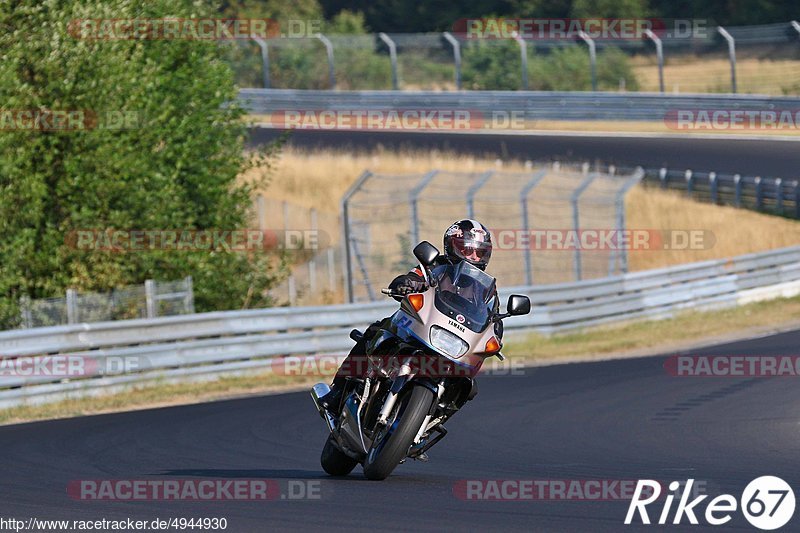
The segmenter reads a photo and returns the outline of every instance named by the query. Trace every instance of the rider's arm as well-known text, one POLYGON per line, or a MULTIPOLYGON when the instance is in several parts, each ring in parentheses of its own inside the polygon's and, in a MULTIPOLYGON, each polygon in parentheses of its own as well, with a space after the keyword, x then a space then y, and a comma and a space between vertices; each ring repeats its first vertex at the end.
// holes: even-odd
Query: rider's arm
MULTIPOLYGON (((427 289, 427 285, 420 269, 418 267, 413 269, 409 273, 398 276, 390 283, 389 288, 392 293, 403 294, 417 292, 421 292, 427 289)), ((396 296, 395 298, 399 300, 396 296)))

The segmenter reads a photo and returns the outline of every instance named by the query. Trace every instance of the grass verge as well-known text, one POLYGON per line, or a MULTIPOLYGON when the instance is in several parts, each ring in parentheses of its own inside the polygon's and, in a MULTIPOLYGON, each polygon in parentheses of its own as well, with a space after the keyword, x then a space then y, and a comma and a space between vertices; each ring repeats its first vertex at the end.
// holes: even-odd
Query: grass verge
MULTIPOLYGON (((590 328, 584 331, 550 336, 531 334, 525 339, 509 343, 504 351, 509 357, 531 363, 600 359, 619 356, 631 356, 670 352, 699 345, 732 340, 797 326, 800 313, 800 297, 795 297, 755 303, 729 309, 702 312, 694 311, 685 312, 668 319, 629 322, 612 326, 590 328)), ((23 406, 0 411, 0 424, 69 417, 219 400, 241 396, 293 390, 325 380, 317 376, 280 376, 268 373, 259 373, 249 376, 223 378, 215 381, 200 383, 167 384, 136 388, 124 392, 89 398, 72 399, 60 402, 35 406, 23 406)))

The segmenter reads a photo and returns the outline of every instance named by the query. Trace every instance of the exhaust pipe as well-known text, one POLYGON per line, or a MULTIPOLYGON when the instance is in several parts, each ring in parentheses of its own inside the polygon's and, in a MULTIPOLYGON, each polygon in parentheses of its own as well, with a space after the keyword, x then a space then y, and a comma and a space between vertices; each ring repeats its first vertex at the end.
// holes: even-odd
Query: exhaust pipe
POLYGON ((320 415, 326 422, 330 431, 333 432, 335 428, 335 420, 328 411, 321 406, 319 399, 329 393, 331 389, 326 383, 318 383, 311 388, 311 396, 320 415))

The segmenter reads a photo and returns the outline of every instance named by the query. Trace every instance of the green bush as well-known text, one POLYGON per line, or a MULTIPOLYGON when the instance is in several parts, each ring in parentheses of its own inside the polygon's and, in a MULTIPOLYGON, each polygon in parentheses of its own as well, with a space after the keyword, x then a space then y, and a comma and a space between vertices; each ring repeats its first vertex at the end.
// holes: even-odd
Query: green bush
POLYGON ((74 38, 67 31, 73 19, 182 17, 195 18, 219 16, 193 0, 154 0, 144 3, 121 0, 84 0, 80 2, 25 0, 0 6, 0 50, 0 95, 5 109, 89 110, 102 119, 99 128, 75 131, 41 131, 14 129, 0 132, 0 277, 0 327, 12 327, 18 319, 18 299, 24 295, 34 298, 62 296, 68 286, 84 291, 104 291, 117 286, 141 283, 145 278, 178 279, 190 274, 194 278, 196 308, 201 311, 268 305, 265 291, 277 277, 274 259, 264 254, 252 255, 217 251, 188 253, 168 250, 121 253, 77 249, 67 237, 78 229, 231 229, 245 227, 249 219, 250 188, 236 181, 240 172, 254 162, 243 151, 246 128, 237 105, 226 105, 236 97, 232 71, 221 58, 221 48, 214 41, 182 40, 91 40, 74 38), (126 129, 112 129, 102 121, 110 113, 126 113, 137 120, 126 129))

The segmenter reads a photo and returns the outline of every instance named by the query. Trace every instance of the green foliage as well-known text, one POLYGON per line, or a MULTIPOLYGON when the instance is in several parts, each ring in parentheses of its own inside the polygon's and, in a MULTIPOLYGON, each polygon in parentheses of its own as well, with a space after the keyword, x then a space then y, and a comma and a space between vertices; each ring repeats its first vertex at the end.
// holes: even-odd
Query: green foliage
MULTIPOLYGON (((528 50, 528 68, 529 88, 534 90, 585 91, 591 90, 591 75, 589 55, 587 48, 583 46, 558 47, 547 50, 538 50, 529 45, 528 50)), ((513 40, 495 42, 490 45, 483 42, 470 46, 464 56, 464 83, 466 88, 480 90, 519 90, 521 86, 521 63, 519 45, 513 40)), ((598 89, 603 90, 618 90, 621 78, 625 80, 626 90, 638 90, 638 83, 626 55, 617 48, 610 47, 599 50, 597 60, 598 89)))
POLYGON ((81 229, 233 229, 247 226, 251 187, 236 183, 238 174, 249 165, 269 159, 269 153, 250 159, 242 150, 246 131, 240 108, 226 104, 236 98, 231 70, 221 58, 219 45, 213 41, 183 40, 81 40, 67 33, 72 19, 181 17, 194 18, 217 16, 204 4, 187 0, 152 0, 146 3, 124 0, 86 0, 72 3, 55 0, 28 0, 0 7, 0 50, 0 94, 4 109, 90 110, 101 118, 98 128, 80 131, 41 131, 7 130, 0 133, 0 327, 11 327, 17 318, 17 301, 23 294, 35 298, 62 296, 67 286, 86 291, 103 291, 116 286, 141 283, 145 278, 178 279, 192 274, 198 311, 268 305, 264 292, 277 276, 273 257, 214 251, 189 253, 165 250, 127 253, 80 250, 68 242, 69 233, 81 229), (126 113, 138 119, 130 129, 110 129, 102 121, 110 113, 126 113))

